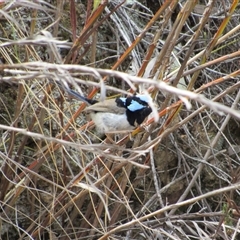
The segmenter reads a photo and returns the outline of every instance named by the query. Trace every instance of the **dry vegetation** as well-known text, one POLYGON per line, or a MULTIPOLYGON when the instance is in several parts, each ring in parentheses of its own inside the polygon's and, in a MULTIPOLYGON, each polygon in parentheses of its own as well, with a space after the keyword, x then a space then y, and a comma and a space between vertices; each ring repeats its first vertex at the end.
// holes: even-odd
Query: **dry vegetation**
POLYGON ((1 62, 0 85, 0 224, 1 239, 130 239, 160 239, 210 239, 227 240, 240 239, 240 125, 240 87, 240 5, 238 1, 225 0, 177 1, 162 0, 156 1, 151 0, 128 1, 119 0, 103 1, 98 6, 97 1, 0 1, 1 30, 0 51, 1 62), (85 105, 73 98, 57 87, 56 81, 60 81, 86 96, 97 98, 129 94, 129 92, 149 92, 156 103, 156 111, 143 126, 129 134, 115 134, 113 143, 97 135, 92 122, 87 119, 83 110, 85 105), (160 120, 154 121, 158 115, 160 120))

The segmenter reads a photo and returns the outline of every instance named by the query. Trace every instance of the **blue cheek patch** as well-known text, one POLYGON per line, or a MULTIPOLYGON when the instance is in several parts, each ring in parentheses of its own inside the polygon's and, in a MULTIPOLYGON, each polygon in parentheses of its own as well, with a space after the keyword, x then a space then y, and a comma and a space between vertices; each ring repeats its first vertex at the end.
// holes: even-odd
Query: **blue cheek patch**
POLYGON ((146 107, 134 100, 132 100, 130 105, 127 107, 129 111, 130 110, 132 112, 143 109, 144 108, 146 107))

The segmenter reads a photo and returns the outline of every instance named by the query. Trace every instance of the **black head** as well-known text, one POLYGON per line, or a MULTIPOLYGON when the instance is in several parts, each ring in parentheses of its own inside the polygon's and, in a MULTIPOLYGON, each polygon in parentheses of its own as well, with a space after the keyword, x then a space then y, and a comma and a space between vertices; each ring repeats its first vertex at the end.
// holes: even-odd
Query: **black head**
POLYGON ((125 98, 117 98, 116 101, 118 107, 122 107, 126 108, 126 114, 128 122, 133 126, 135 126, 135 127, 141 124, 145 119, 152 111, 152 110, 148 103, 151 100, 149 96, 145 95, 134 95, 136 96, 132 96, 125 98))

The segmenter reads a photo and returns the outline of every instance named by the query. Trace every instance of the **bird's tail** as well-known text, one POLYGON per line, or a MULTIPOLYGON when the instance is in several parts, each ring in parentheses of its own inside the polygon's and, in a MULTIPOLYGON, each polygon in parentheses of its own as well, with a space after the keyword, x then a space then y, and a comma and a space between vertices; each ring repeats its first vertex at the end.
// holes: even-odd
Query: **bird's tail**
MULTIPOLYGON (((91 99, 85 97, 75 91, 71 89, 70 89, 68 85, 65 85, 59 82, 55 81, 54 82, 56 84, 62 89, 70 95, 76 99, 77 99, 86 103, 92 105, 98 102, 98 101, 91 99)), ((52 82, 54 81, 50 81, 52 82)))

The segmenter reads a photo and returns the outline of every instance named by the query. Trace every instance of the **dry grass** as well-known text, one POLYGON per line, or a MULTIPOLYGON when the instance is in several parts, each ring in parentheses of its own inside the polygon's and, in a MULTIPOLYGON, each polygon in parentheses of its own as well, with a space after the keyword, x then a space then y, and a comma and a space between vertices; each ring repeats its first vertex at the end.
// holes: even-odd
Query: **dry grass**
POLYGON ((240 167, 240 113, 239 109, 240 89, 239 75, 240 5, 238 1, 173 1, 157 1, 163 5, 154 5, 149 1, 137 1, 132 5, 119 0, 114 0, 97 5, 97 1, 8 1, 0 3, 1 33, 0 48, 1 57, 0 100, 0 203, 1 239, 192 239, 238 239, 240 235, 239 177, 240 167), (150 93, 157 107, 155 112, 144 125, 129 134, 116 134, 114 143, 97 135, 92 122, 88 121, 83 111, 85 105, 67 95, 54 82, 60 81, 86 96, 102 98, 137 91, 150 93))

